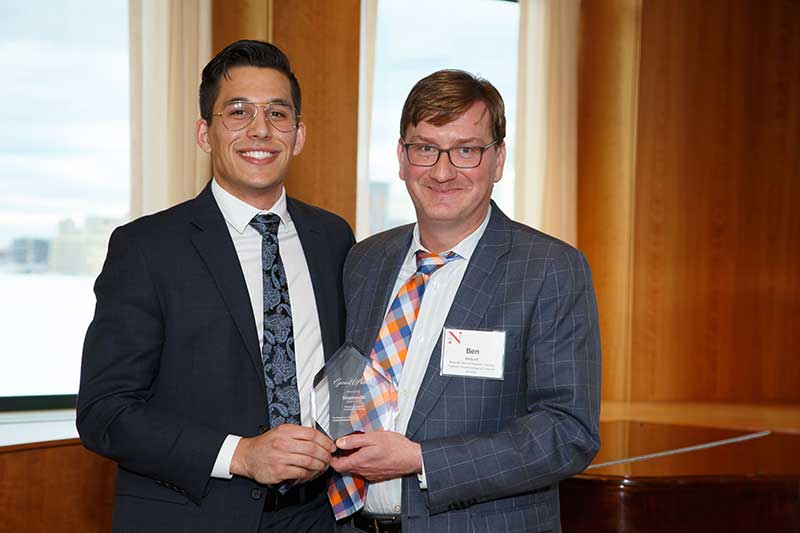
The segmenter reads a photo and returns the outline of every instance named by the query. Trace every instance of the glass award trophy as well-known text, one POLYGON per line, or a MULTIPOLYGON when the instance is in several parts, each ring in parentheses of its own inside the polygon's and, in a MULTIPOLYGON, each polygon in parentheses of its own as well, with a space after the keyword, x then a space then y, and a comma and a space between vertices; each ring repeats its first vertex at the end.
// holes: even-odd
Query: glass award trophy
POLYGON ((327 362, 315 377, 311 396, 312 416, 318 427, 333 440, 352 433, 364 432, 393 428, 397 410, 397 389, 381 366, 361 352, 349 342, 343 345, 327 362))

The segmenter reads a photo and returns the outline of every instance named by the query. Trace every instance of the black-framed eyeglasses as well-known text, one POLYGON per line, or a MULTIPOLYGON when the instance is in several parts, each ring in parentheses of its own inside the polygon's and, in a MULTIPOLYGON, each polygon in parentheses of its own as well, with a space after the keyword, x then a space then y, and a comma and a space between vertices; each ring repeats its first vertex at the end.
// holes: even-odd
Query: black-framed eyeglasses
POLYGON ((438 162, 442 153, 446 153, 450 162, 454 167, 464 169, 474 168, 480 165, 482 161, 482 156, 487 149, 500 143, 502 140, 496 140, 484 146, 471 146, 465 145, 452 147, 448 149, 442 149, 434 145, 423 143, 406 143, 401 141, 405 150, 408 160, 411 165, 423 167, 434 167, 438 162))
POLYGON ((296 129, 299 122, 299 117, 290 105, 280 102, 266 102, 260 103, 241 100, 225 103, 222 111, 212 115, 220 117, 225 128, 231 131, 239 131, 250 125, 258 113, 258 108, 263 108, 264 114, 271 125, 280 132, 288 133, 296 129))

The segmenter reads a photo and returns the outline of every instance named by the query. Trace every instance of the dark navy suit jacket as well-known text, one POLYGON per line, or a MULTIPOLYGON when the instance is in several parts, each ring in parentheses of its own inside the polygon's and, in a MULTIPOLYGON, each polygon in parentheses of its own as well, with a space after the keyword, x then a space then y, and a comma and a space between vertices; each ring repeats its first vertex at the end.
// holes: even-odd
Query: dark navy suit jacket
MULTIPOLYGON (((213 479, 209 476, 225 435, 255 436, 268 426, 264 379, 259 340, 245 281, 228 229, 208 185, 195 199, 120 227, 111 236, 107 259, 95 286, 98 305, 85 339, 76 424, 85 447, 119 462, 114 509, 114 531, 178 532, 257 531, 263 508, 263 499, 257 499, 259 484, 239 476, 229 480, 213 479)), ((318 312, 325 357, 329 357, 343 342, 344 322, 341 275, 343 262, 354 238, 347 222, 333 214, 288 197, 287 206, 298 232, 310 273, 318 312)))
MULTIPOLYGON (((421 444, 428 488, 421 491, 416 475, 403 478, 402 503, 403 532, 445 532, 560 531, 558 481, 583 470, 591 461, 599 447, 600 347, 596 301, 587 260, 577 249, 529 227, 509 220, 493 203, 490 221, 474 252, 445 321, 446 328, 500 330, 507 332, 503 380, 441 376, 439 371, 441 339, 434 350, 416 400, 405 436, 421 444)), ((345 292, 348 339, 367 354, 373 346, 387 308, 395 280, 412 239, 412 225, 387 231, 360 242, 351 250, 345 265, 345 292)))

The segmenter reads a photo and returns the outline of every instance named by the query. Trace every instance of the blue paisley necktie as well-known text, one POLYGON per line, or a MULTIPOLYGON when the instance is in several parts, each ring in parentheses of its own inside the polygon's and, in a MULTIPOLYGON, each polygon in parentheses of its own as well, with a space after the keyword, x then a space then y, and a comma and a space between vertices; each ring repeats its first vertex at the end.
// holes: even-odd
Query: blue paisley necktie
POLYGON ((263 307, 264 319, 262 357, 266 387, 266 394, 269 422, 272 428, 284 423, 300 424, 300 403, 297 385, 293 331, 287 276, 279 253, 278 232, 280 218, 274 214, 258 214, 252 220, 249 224, 262 235, 263 307))

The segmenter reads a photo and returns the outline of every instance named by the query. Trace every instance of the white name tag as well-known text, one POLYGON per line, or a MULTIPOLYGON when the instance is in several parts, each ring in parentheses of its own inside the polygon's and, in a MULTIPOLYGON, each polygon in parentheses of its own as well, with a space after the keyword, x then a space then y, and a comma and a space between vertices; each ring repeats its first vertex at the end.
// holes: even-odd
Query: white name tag
POLYGON ((481 331, 444 328, 442 337, 441 364, 441 375, 496 379, 503 380, 504 363, 505 331, 481 331))

